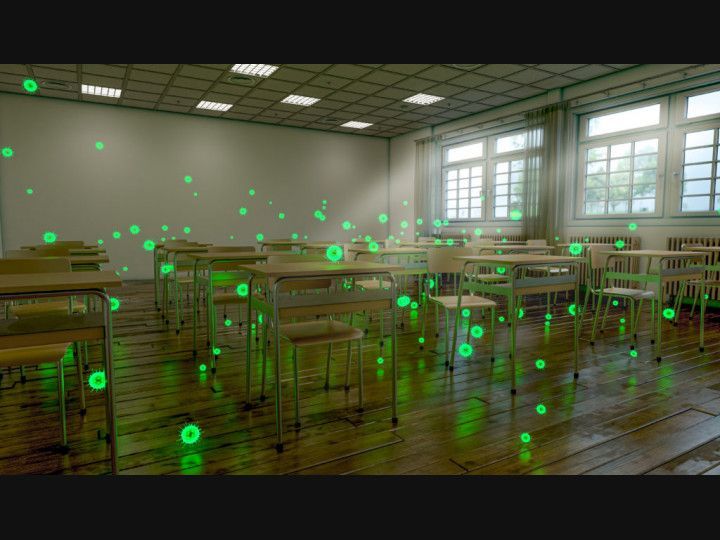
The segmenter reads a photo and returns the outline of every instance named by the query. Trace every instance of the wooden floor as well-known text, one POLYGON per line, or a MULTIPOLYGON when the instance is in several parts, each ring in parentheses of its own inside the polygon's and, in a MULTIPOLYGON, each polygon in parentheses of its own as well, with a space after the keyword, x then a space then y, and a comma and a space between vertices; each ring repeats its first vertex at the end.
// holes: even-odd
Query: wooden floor
MULTIPOLYGON (((720 315, 709 310, 705 353, 697 352, 697 321, 688 322, 686 307, 678 327, 664 323, 664 359, 659 366, 654 359, 646 321, 640 331, 638 358, 629 357, 628 336, 618 323, 623 312, 614 308, 604 335, 591 348, 587 320, 581 342, 580 379, 573 380, 571 357, 572 323, 564 305, 558 304, 550 328, 544 327, 543 306, 529 307, 519 329, 518 396, 510 396, 506 328, 498 328, 498 360, 491 366, 488 357, 489 332, 474 342, 475 356, 469 360, 458 357, 454 374, 444 368, 443 337, 434 338, 434 320, 423 352, 418 350, 420 319, 416 316, 399 331, 399 425, 391 425, 389 361, 380 366, 379 325, 374 321, 364 345, 365 413, 356 413, 357 385, 353 366, 350 392, 343 391, 345 346, 336 349, 329 392, 324 391, 324 346, 300 350, 302 430, 294 430, 290 347, 283 347, 283 384, 285 420, 285 453, 276 453, 273 397, 248 412, 244 411, 244 340, 236 325, 220 329, 222 352, 217 374, 202 373, 192 356, 192 331, 187 325, 179 337, 165 327, 154 307, 151 282, 131 282, 113 294, 123 301, 114 318, 114 347, 121 474, 720 474, 720 315), (197 422, 203 435, 198 444, 183 447, 178 432, 187 422, 197 422), (540 372, 534 365, 542 357, 548 366, 540 372), (526 445, 518 437, 526 431, 533 439, 526 445), (546 415, 535 412, 539 403, 546 405, 546 415)), ((59 431, 54 368, 48 365, 28 371, 28 383, 20 384, 17 370, 3 378, 0 394, 0 474, 109 474, 109 446, 97 436, 104 427, 104 394, 89 392, 88 415, 80 417, 77 382, 70 355, 66 356, 67 369, 69 455, 57 450, 59 431)), ((254 361, 254 398, 259 394, 260 361, 254 361)), ((99 345, 92 345, 93 369, 99 369, 99 345)), ((270 367, 268 395, 273 396, 273 373, 270 367)), ((389 356, 388 339, 381 355, 389 356)), ((238 321, 234 307, 229 318, 238 321)))

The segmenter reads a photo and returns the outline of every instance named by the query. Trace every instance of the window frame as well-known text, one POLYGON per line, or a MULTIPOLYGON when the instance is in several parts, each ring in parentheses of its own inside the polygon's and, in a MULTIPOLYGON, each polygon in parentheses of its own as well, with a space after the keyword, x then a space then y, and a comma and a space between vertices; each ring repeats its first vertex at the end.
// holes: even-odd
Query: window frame
POLYGON ((519 183, 523 186, 522 195, 523 199, 525 195, 525 183, 527 179, 527 162, 526 158, 527 142, 527 129, 522 129, 506 132, 492 137, 493 142, 492 147, 492 157, 488 156, 488 170, 491 174, 489 185, 490 195, 488 221, 497 222, 505 222, 510 221, 514 223, 521 223, 522 219, 515 221, 510 216, 510 207, 511 187, 513 183, 511 181, 511 162, 519 160, 523 161, 523 180, 519 183), (495 178, 496 174, 495 169, 497 163, 506 162, 510 164, 508 170, 508 204, 505 206, 509 209, 506 217, 495 217, 495 195, 496 185, 495 178), (497 140, 506 137, 521 133, 525 133, 525 147, 520 150, 508 151, 500 153, 496 152, 497 140))
POLYGON ((717 120, 720 120, 720 112, 713 114, 692 118, 687 118, 688 98, 718 91, 720 91, 720 84, 713 84, 678 93, 672 96, 672 106, 674 110, 673 119, 674 127, 678 128, 683 127, 689 124, 693 124, 717 120))
POLYGON ((638 133, 653 131, 666 130, 668 127, 669 120, 668 116, 669 100, 667 96, 627 104, 620 106, 604 108, 581 114, 579 118, 580 120, 578 146, 589 141, 595 141, 607 138, 611 138, 638 133), (599 135, 588 136, 589 130, 589 122, 591 119, 619 113, 630 110, 642 108, 656 104, 660 104, 659 123, 655 125, 635 128, 599 135))

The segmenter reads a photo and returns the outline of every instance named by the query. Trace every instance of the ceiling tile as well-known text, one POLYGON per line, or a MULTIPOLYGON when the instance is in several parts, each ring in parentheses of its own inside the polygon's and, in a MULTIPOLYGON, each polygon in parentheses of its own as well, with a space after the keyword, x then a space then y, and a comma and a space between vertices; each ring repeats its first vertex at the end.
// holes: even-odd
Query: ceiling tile
POLYGON ((504 94, 512 97, 524 99, 525 98, 544 93, 547 91, 543 89, 530 86, 521 86, 521 87, 507 91, 504 94))
POLYGON ((350 79, 357 79, 373 71, 369 68, 351 64, 333 64, 331 67, 324 71, 325 74, 350 79))
POLYGON ((187 107, 193 107, 197 104, 197 100, 189 98, 187 98, 167 95, 162 98, 161 103, 166 104, 181 105, 187 107))
POLYGON ((565 73, 564 76, 582 80, 587 80, 614 72, 614 69, 600 64, 591 64, 581 68, 571 71, 565 73))
POLYGON ((561 75, 559 75, 537 82, 533 85, 546 90, 560 87, 569 85, 578 81, 561 75))
POLYGON ((584 66, 588 64, 540 64, 536 66, 538 70, 539 69, 550 72, 556 74, 561 74, 584 66))
MULTIPOLYGON (((353 103, 353 104, 346 106, 344 110, 350 112, 361 114, 365 114, 370 112, 376 109, 375 107, 353 103)), ((377 114, 377 110, 376 112, 375 114, 377 114)))
POLYGON ((125 78, 126 69, 121 67, 114 66, 106 64, 82 64, 82 74, 90 73, 89 74, 120 78, 125 78))
POLYGON ((279 92, 268 90, 261 89, 256 87, 251 90, 247 95, 253 98, 263 99, 276 102, 281 100, 288 96, 283 92, 279 92))
POLYGON ((263 108, 263 109, 273 105, 273 101, 271 101, 249 97, 243 97, 239 103, 241 105, 263 108))
POLYGON ((154 102, 144 101, 132 99, 128 99, 122 98, 120 105, 131 107, 150 109, 154 108, 155 104, 154 102))
POLYGON ((493 80, 492 78, 487 76, 474 73, 466 73, 458 77, 454 78, 450 81, 453 85, 458 85, 463 86, 469 88, 475 88, 481 85, 489 82, 493 80))
POLYGON ((317 74, 311 71, 300 70, 286 67, 283 66, 272 75, 272 79, 301 83, 308 81, 317 74))
POLYGON ((84 84, 107 87, 112 88, 121 88, 123 84, 123 80, 121 79, 112 78, 88 74, 82 74, 81 82, 84 84))
POLYGON ((352 103, 364 98, 366 96, 363 94, 344 91, 333 92, 330 98, 347 103, 352 103))
POLYGON ((258 86, 263 89, 273 90, 287 94, 292 93, 298 87, 298 83, 276 80, 271 77, 261 82, 258 86))
POLYGON ((27 76, 28 72, 27 67, 23 64, 0 64, 0 72, 7 73, 11 73, 18 74, 23 76, 27 76))
POLYGON ((201 80, 198 79, 179 76, 175 76, 173 84, 180 87, 202 90, 206 90, 210 87, 212 83, 211 81, 201 80))
POLYGON ((283 66, 287 66, 291 68, 296 68, 302 70, 314 72, 320 72, 326 69, 333 64, 285 64, 275 73, 280 73, 280 70, 284 70, 286 68, 283 66))
POLYGON ((246 86, 237 84, 223 83, 217 83, 211 88, 217 92, 235 96, 240 96, 245 95, 250 92, 253 87, 246 86))
POLYGON ((469 113, 476 113, 490 108, 493 106, 480 103, 472 103, 459 108, 458 110, 469 113))
POLYGON ((433 64, 386 64, 382 67, 385 70, 402 74, 407 75, 413 75, 431 66, 433 64))
POLYGON ((297 94, 305 96, 319 98, 323 98, 333 93, 335 89, 329 88, 325 88, 314 86, 310 86, 306 85, 296 89, 297 94))
POLYGON ((464 91, 465 88, 448 84, 442 84, 427 88, 426 93, 442 97, 448 97, 453 96, 464 91))
POLYGON ((64 81, 73 82, 77 83, 77 73, 75 72, 52 69, 38 67, 33 70, 36 76, 37 77, 42 79, 57 80, 64 81))
POLYGON ((483 103, 488 104, 494 106, 498 106, 506 104, 517 100, 518 99, 502 95, 496 95, 490 97, 483 100, 483 103))
POLYGON ((126 99, 131 100, 137 100, 141 101, 156 102, 160 96, 157 94, 148 93, 130 90, 125 90, 122 94, 122 99, 123 103, 126 99))
POLYGON ((440 65, 433 65, 433 66, 417 74, 417 76, 425 79, 429 79, 434 81, 443 82, 464 74, 464 71, 440 65))
POLYGON ((394 87, 402 89, 411 90, 415 92, 422 92, 428 88, 436 85, 436 82, 431 81, 423 79, 415 78, 408 78, 395 84, 394 87))
POLYGON ((532 68, 529 68, 504 77, 506 78, 504 79, 522 84, 530 84, 535 82, 552 76, 550 73, 532 68))
POLYGON ((377 116, 392 118, 402 113, 404 111, 393 109, 385 108, 376 109, 373 114, 377 116))
POLYGON ((415 94, 413 92, 408 90, 396 88, 389 87, 382 90, 376 93, 375 96, 391 99, 401 100, 409 97, 415 94))
POLYGON ((508 75, 524 69, 523 66, 516 64, 486 64, 486 65, 475 70, 474 73, 476 73, 492 77, 504 77, 508 75))
POLYGON ((352 82, 350 79, 342 78, 337 77, 323 74, 320 74, 311 80, 310 83, 314 86, 325 87, 334 89, 338 89, 343 87, 347 85, 352 82))
POLYGON ((133 67, 136 68, 149 71, 154 71, 162 73, 170 74, 174 73, 177 68, 179 64, 133 64, 133 67))
POLYGON ((358 102, 361 104, 377 107, 383 107, 392 103, 392 100, 384 98, 374 96, 370 96, 358 102))
POLYGON ((504 80, 496 80, 480 87, 480 90, 495 93, 501 93, 521 86, 516 83, 504 80))
POLYGON ((216 81, 223 73, 223 71, 219 70, 210 69, 193 65, 184 64, 180 70, 180 75, 208 81, 216 81))
POLYGON ((460 99, 465 101, 474 102, 479 101, 492 95, 491 93, 477 90, 469 90, 456 94, 453 98, 460 99))
POLYGON ((134 80, 154 83, 161 84, 167 84, 171 77, 167 74, 153 72, 140 70, 136 69, 131 69, 130 72, 129 79, 134 80))
POLYGON ((167 94, 172 95, 184 97, 193 97, 198 99, 202 96, 204 92, 197 90, 184 88, 174 87, 169 87, 167 90, 167 94))
POLYGON ((146 82, 132 81, 132 80, 127 82, 126 89, 157 94, 161 94, 165 88, 165 86, 146 82))
POLYGON ((391 85, 407 77, 406 76, 391 72, 382 70, 377 70, 370 73, 361 79, 362 81, 379 84, 386 86, 391 85))
POLYGON ((375 84, 358 81, 355 81, 345 87, 345 90, 364 94, 368 95, 379 91, 383 89, 383 86, 375 84))

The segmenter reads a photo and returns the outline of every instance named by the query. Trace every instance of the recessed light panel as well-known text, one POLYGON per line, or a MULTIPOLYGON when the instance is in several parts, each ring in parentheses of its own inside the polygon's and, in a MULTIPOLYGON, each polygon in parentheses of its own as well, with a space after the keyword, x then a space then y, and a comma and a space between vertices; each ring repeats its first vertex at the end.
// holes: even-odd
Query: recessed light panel
POLYGON ((374 124, 356 121, 350 121, 345 123, 340 127, 344 127, 358 129, 364 129, 374 124))
POLYGON ((405 102, 421 105, 429 105, 435 103, 444 99, 443 97, 419 93, 403 100, 405 102))
POLYGON ((310 106, 320 101, 318 98, 296 95, 289 95, 281 101, 283 103, 302 106, 310 106))
POLYGON ((121 95, 121 89, 111 88, 91 85, 81 84, 81 90, 83 94, 85 94, 105 97, 114 98, 119 98, 121 95))
POLYGON ((278 66, 263 64, 235 64, 231 69, 232 72, 259 77, 268 77, 278 69, 278 66))
POLYGON ((215 102, 205 101, 201 101, 195 108, 210 110, 215 111, 220 111, 224 112, 229 110, 232 106, 232 104, 219 103, 215 102))

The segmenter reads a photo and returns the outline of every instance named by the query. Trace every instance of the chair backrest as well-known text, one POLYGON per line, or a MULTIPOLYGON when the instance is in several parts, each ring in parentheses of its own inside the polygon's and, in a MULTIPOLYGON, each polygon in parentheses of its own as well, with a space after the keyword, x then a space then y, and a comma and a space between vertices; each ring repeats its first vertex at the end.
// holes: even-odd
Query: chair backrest
MULTIPOLYGON (((285 281, 280 288, 280 292, 286 292, 295 290, 325 289, 330 287, 332 283, 332 279, 318 279, 316 280, 292 281, 285 281)), ((315 262, 327 261, 324 255, 309 254, 307 255, 285 255, 269 256, 267 259, 267 264, 286 263, 315 262)), ((275 280, 270 279, 268 283, 268 289, 272 288, 275 280)))
POLYGON ((19 259, 0 259, 0 274, 46 273, 57 272, 66 272, 71 271, 71 266, 70 259, 61 257, 53 258, 35 257, 37 258, 19 259))
POLYGON ((464 261, 456 260, 453 257, 462 256, 470 256, 476 253, 472 247, 429 247, 427 250, 427 262, 428 272, 432 274, 441 273, 457 273, 461 272, 464 265, 464 261))
POLYGON ((210 246, 206 249, 209 253, 224 252, 255 252, 256 250, 254 246, 210 246))
POLYGON ((589 260, 588 268, 591 270, 603 269, 606 267, 609 256, 600 252, 609 251, 615 251, 615 246, 612 244, 595 244, 587 247, 587 253, 589 260))
POLYGON ((528 239, 526 243, 527 246, 547 246, 547 240, 545 239, 528 239))
POLYGON ((62 247, 75 248, 79 248, 84 246, 84 242, 82 241, 61 241, 57 240, 52 244, 48 244, 53 246, 62 247))
POLYGON ((50 256, 62 256, 66 257, 70 255, 70 247, 64 246, 57 246, 53 244, 48 246, 38 246, 35 250, 39 256, 45 257, 50 256))
POLYGON ((5 259, 26 259, 42 257, 45 255, 34 250, 7 250, 5 253, 5 259))
POLYGON ((693 247, 694 248, 703 247, 705 246, 701 243, 683 243, 685 244, 681 244, 681 250, 684 251, 691 251, 693 247))

